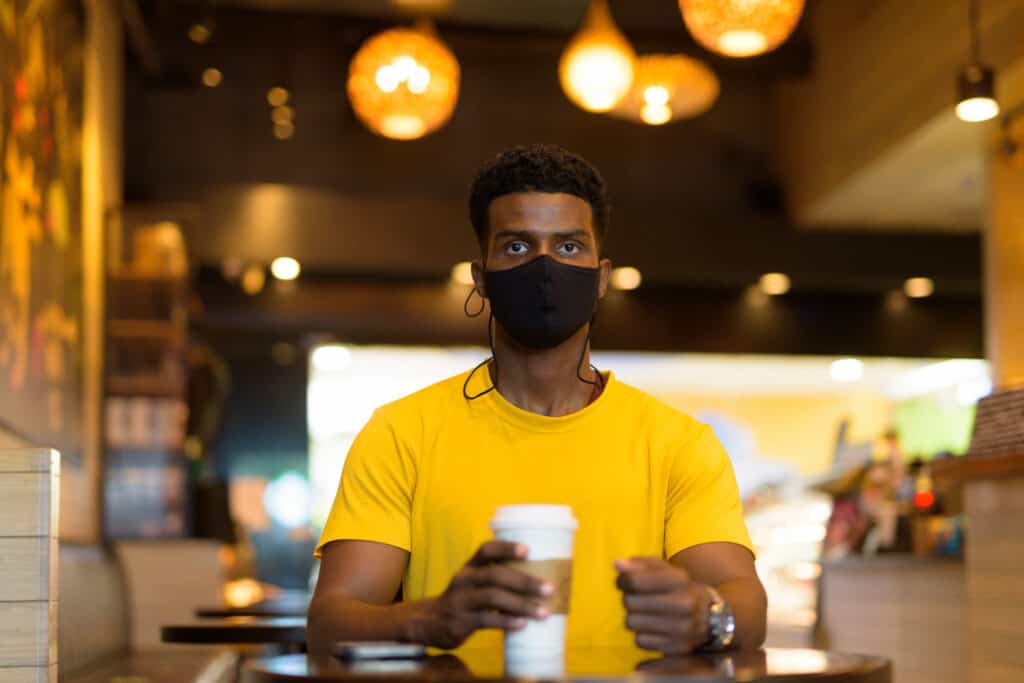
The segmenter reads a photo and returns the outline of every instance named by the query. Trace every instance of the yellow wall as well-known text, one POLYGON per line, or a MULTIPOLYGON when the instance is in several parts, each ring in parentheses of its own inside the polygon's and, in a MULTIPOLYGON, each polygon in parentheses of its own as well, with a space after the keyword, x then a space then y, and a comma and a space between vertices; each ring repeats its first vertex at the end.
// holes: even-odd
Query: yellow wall
POLYGON ((692 415, 703 410, 713 410, 740 422, 755 434, 759 457, 791 463, 803 474, 820 473, 831 465, 838 426, 842 418, 849 417, 848 441, 874 440, 883 433, 890 424, 891 403, 882 395, 861 393, 848 395, 810 394, 756 395, 702 394, 658 394, 658 398, 678 409, 692 415))

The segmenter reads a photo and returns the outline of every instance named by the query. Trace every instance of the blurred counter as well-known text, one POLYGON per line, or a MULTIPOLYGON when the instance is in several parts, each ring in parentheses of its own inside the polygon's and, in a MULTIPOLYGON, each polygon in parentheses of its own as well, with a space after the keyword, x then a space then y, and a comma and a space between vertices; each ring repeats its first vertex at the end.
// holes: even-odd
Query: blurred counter
POLYGON ((839 651, 881 655, 893 659, 893 681, 901 683, 960 683, 966 680, 966 592, 965 569, 962 559, 920 557, 909 554, 891 554, 866 557, 859 556, 823 563, 820 584, 819 622, 816 645, 839 651))
MULTIPOLYGON (((1024 611, 1024 519, 1024 450, 999 455, 969 455, 932 467, 937 482, 961 487, 967 527, 965 555, 966 581, 966 607, 965 614, 967 651, 971 653, 968 672, 964 679, 970 683, 999 683, 1024 680, 1024 621, 1019 617, 1024 611)), ((1018 417, 1014 416, 1006 423, 1019 429, 1018 417)))

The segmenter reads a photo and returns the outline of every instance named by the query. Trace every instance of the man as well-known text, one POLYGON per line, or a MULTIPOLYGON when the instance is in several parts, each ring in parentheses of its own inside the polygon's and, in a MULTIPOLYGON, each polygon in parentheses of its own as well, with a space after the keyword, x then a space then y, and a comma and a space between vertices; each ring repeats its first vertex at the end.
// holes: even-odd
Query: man
POLYGON ((589 363, 590 330, 597 307, 607 288, 612 263, 600 255, 609 216, 604 181, 584 159, 553 146, 536 145, 508 150, 482 168, 471 190, 470 211, 482 258, 473 264, 474 292, 490 303, 493 358, 487 364, 378 409, 352 446, 320 545, 322 564, 309 615, 310 649, 322 653, 336 640, 401 640, 443 648, 499 646, 501 630, 514 630, 548 614, 542 603, 553 587, 503 565, 527 555, 524 547, 493 540, 487 524, 498 505, 525 503, 570 504, 578 520, 568 630, 569 646, 632 646, 672 654, 730 646, 760 647, 765 635, 766 598, 757 576, 731 463, 710 428, 595 369, 589 363))

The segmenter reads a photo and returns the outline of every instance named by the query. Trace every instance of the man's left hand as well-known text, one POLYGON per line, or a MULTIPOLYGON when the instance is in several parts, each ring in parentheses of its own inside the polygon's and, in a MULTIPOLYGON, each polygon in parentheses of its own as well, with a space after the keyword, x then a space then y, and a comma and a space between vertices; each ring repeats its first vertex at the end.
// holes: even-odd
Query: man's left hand
POLYGON ((686 571, 661 558, 642 557, 616 561, 615 567, 618 572, 617 586, 622 592, 627 614, 626 626, 634 632, 636 643, 640 648, 656 651, 669 655, 687 654, 704 644, 708 636, 707 613, 711 598, 707 588, 691 579, 686 571))

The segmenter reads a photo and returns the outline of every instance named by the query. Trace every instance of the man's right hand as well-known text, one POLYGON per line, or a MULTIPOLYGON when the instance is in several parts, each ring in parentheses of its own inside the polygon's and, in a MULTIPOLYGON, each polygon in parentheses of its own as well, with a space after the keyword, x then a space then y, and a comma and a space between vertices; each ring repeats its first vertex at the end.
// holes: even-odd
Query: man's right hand
POLYGON ((477 630, 489 628, 516 630, 524 628, 530 619, 542 619, 549 615, 542 601, 553 593, 553 586, 542 580, 504 566, 504 562, 525 560, 529 551, 524 545, 502 541, 490 541, 483 544, 462 570, 457 573, 444 593, 437 597, 424 601, 423 619, 412 620, 408 639, 430 646, 447 649, 458 647, 477 630))

